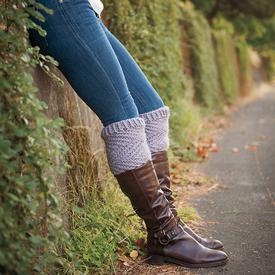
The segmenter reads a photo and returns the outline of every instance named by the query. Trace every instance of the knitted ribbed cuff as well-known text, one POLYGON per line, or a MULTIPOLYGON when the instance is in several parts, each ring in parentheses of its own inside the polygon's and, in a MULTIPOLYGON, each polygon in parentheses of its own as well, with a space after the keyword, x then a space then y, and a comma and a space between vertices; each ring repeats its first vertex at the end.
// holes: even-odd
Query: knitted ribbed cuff
POLYGON ((169 147, 169 120, 170 112, 169 107, 165 106, 158 109, 142 114, 140 114, 140 117, 144 119, 146 125, 145 128, 147 138, 147 142, 150 149, 151 153, 154 153, 167 150, 169 147))
POLYGON ((143 128, 145 127, 145 123, 144 119, 138 117, 136 118, 128 119, 112 123, 105 127, 103 129, 101 133, 102 138, 113 135, 113 134, 122 132, 132 128, 143 128))
POLYGON ((137 118, 128 119, 113 123, 103 128, 101 135, 105 142, 106 148, 107 157, 110 169, 114 175, 117 175, 124 172, 140 167, 151 159, 151 154, 146 140, 145 127, 145 121, 141 118, 137 117, 137 118))
POLYGON ((165 106, 160 108, 146 113, 140 114, 140 117, 144 119, 147 124, 153 121, 157 120, 162 119, 166 120, 170 115, 170 111, 169 107, 165 106))

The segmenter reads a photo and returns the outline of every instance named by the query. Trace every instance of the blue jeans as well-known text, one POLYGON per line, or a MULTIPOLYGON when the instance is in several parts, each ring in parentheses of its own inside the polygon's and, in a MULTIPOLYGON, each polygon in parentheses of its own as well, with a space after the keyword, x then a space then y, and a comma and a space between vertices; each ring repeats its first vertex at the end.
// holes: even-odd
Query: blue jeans
POLYGON ((59 63, 59 68, 79 96, 97 115, 105 126, 118 121, 136 117, 140 114, 152 111, 164 106, 163 101, 148 80, 140 68, 126 49, 120 42, 106 27, 101 20, 96 14, 87 0, 63 0, 62 4, 57 0, 40 0, 39 2, 50 8, 54 11, 53 15, 43 14, 46 19, 44 23, 37 22, 47 33, 46 37, 42 37, 34 30, 29 30, 31 45, 38 45, 42 53, 53 56, 59 63))

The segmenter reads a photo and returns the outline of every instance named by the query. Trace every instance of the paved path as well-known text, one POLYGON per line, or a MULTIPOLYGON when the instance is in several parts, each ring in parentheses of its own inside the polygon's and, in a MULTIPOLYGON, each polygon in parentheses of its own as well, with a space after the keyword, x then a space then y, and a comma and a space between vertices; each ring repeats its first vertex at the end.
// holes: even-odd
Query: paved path
POLYGON ((201 166, 205 174, 216 177, 221 184, 216 190, 195 199, 193 203, 204 220, 207 221, 206 234, 218 237, 224 242, 225 248, 230 257, 230 262, 226 267, 213 269, 197 270, 193 274, 232 274, 275 275, 275 91, 265 95, 261 98, 247 104, 234 113, 232 118, 233 126, 222 133, 218 138, 217 142, 220 152, 212 153, 208 162, 201 166), (252 144, 256 142, 256 147, 252 144))

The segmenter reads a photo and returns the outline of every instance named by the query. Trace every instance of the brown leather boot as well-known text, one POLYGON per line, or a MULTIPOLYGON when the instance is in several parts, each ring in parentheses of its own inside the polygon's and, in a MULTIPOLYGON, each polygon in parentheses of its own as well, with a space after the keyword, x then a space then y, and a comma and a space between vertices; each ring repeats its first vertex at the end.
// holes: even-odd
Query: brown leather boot
MULTIPOLYGON (((170 180, 169 165, 168 160, 167 151, 163 151, 156 153, 152 154, 152 159, 154 166, 160 185, 161 190, 163 191, 166 197, 169 202, 170 208, 176 218, 177 216, 179 220, 176 208, 174 204, 174 199, 172 195, 172 192, 170 188, 171 183, 170 180)), ((180 223, 184 229, 185 233, 186 232, 196 240, 204 246, 211 249, 222 249, 223 247, 223 243, 218 240, 213 240, 205 239, 196 234, 193 230, 184 223, 181 220, 180 223)))
POLYGON ((135 211, 145 222, 148 233, 148 252, 151 257, 150 264, 161 264, 165 262, 175 263, 181 265, 191 267, 210 267, 224 265, 227 261, 227 255, 221 251, 209 249, 203 246, 190 236, 178 223, 169 207, 169 203, 159 185, 152 161, 148 161, 145 165, 133 170, 127 171, 115 176, 122 190, 129 198, 135 211))

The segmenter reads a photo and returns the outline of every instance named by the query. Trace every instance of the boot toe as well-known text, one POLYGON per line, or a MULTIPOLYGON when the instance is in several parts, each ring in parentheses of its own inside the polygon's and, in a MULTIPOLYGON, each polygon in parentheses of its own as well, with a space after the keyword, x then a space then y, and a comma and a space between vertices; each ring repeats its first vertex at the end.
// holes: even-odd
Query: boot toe
POLYGON ((223 248, 223 244, 222 242, 218 240, 214 240, 206 239, 201 237, 193 231, 190 227, 185 224, 183 224, 183 227, 186 232, 200 243, 204 246, 208 248, 218 250, 223 248))
POLYGON ((223 243, 221 241, 217 240, 212 240, 211 243, 212 248, 211 246, 211 248, 216 250, 224 248, 223 247, 223 243))
POLYGON ((224 251, 216 250, 212 250, 211 252, 213 253, 209 253, 209 259, 208 259, 209 261, 211 257, 211 261, 215 262, 226 261, 228 260, 228 256, 227 255, 224 251))
MULTIPOLYGON (((165 246, 160 249, 157 254, 161 254, 164 262, 168 262, 177 264, 188 267, 200 268, 203 267, 214 267, 224 265, 228 262, 228 257, 226 253, 220 250, 215 250, 204 246, 197 241, 181 228, 179 232, 175 237, 172 242, 165 246)), ((159 260, 159 255, 155 255, 159 260)))
POLYGON ((224 265, 228 262, 228 258, 227 254, 223 251, 219 250, 215 250, 207 248, 206 248, 208 251, 207 255, 206 253, 206 258, 204 258, 204 266, 212 267, 224 265))

